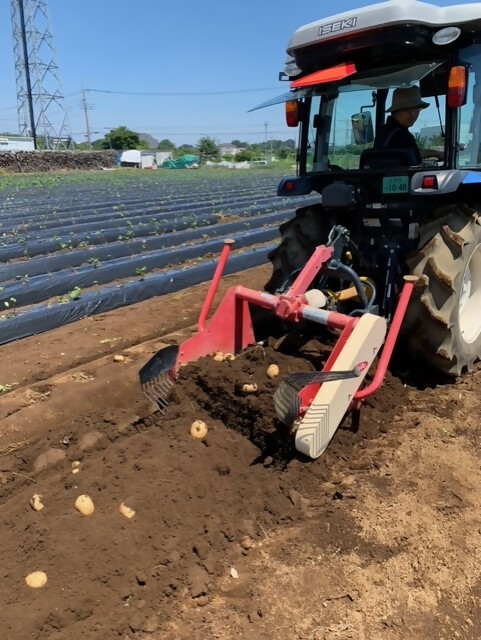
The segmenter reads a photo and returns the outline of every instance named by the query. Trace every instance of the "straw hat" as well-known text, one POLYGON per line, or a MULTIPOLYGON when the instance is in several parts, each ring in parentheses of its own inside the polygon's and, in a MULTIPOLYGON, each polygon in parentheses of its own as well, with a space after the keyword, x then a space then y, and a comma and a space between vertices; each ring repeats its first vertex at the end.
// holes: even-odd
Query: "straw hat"
POLYGON ((414 87, 403 88, 399 88, 394 91, 392 105, 387 111, 393 113, 396 111, 404 109, 413 109, 415 108, 424 109, 430 106, 429 103, 424 102, 421 98, 421 92, 419 86, 412 86, 414 87))

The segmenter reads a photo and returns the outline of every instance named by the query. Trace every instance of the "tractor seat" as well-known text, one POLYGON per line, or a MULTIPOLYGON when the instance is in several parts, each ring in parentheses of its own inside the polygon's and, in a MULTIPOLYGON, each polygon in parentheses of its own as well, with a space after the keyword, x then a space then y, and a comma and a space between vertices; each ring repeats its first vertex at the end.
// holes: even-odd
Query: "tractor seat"
POLYGON ((411 149, 366 149, 361 153, 360 160, 360 169, 379 169, 383 170, 392 168, 416 166, 418 164, 415 155, 411 149))

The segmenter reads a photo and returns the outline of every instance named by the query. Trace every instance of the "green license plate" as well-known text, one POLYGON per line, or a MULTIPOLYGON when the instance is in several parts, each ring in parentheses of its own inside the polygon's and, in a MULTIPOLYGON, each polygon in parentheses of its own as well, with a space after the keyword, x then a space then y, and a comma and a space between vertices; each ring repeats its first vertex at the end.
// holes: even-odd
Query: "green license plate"
POLYGON ((409 176, 397 176, 393 177, 383 177, 383 194, 407 194, 409 191, 409 176))

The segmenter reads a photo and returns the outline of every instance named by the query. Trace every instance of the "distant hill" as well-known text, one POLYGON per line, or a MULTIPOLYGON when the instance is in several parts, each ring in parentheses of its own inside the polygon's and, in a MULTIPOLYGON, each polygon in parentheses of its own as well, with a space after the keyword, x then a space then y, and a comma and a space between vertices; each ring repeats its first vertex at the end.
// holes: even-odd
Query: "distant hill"
POLYGON ((139 135, 139 139, 146 142, 148 145, 150 150, 151 149, 157 149, 157 147, 159 143, 159 141, 154 138, 154 137, 147 133, 140 133, 139 135))

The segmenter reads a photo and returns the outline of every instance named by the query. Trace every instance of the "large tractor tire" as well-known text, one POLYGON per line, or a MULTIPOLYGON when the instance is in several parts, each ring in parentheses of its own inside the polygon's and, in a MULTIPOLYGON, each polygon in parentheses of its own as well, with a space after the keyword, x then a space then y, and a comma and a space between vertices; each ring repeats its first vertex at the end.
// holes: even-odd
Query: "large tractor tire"
POLYGON ((417 255, 407 261, 410 272, 419 278, 414 291, 405 319, 406 335, 412 354, 424 364, 445 374, 457 376, 467 370, 471 371, 475 362, 481 357, 481 220, 473 209, 463 205, 457 205, 438 213, 438 220, 421 229, 422 245, 417 255))
POLYGON ((265 290, 271 293, 278 293, 294 274, 303 268, 318 245, 326 243, 329 235, 330 225, 327 215, 321 205, 312 205, 298 209, 295 218, 281 225, 279 229, 281 237, 281 244, 267 256, 274 266, 272 276, 265 286, 265 290))

